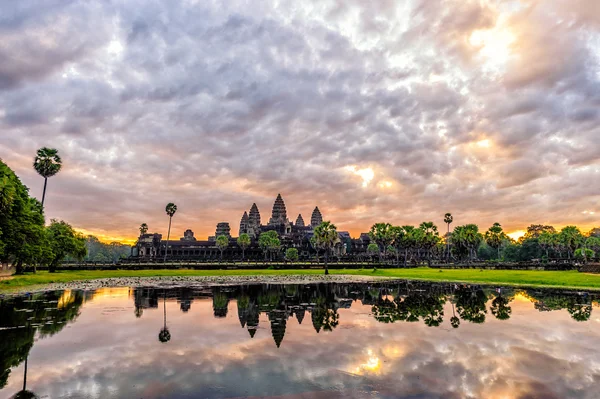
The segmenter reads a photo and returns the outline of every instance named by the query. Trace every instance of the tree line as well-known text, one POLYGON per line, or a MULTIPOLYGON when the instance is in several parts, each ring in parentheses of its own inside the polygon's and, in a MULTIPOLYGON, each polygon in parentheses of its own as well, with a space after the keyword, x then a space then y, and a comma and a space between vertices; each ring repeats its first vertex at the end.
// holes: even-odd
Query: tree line
POLYGON ((405 267, 410 260, 414 262, 425 260, 430 266, 433 259, 438 261, 471 262, 477 260, 490 260, 514 262, 537 259, 546 261, 557 258, 577 259, 584 262, 595 257, 600 251, 600 228, 595 228, 585 235, 577 226, 567 226, 558 231, 553 226, 539 225, 529 225, 525 234, 517 240, 512 239, 504 231, 500 223, 495 223, 484 232, 480 231, 479 226, 475 224, 460 225, 450 229, 453 219, 452 215, 448 213, 443 217, 448 229, 446 234, 440 234, 436 225, 432 222, 424 222, 417 226, 394 226, 389 223, 375 223, 368 232, 371 242, 367 248, 367 253, 372 256, 378 256, 380 260, 394 256, 397 264, 403 263, 405 267))

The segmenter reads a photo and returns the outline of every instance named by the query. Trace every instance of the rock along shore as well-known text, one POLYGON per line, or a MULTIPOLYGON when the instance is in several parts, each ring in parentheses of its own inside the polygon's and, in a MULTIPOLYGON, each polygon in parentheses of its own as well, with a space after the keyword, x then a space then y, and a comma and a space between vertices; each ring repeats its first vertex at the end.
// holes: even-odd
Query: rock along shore
POLYGON ((209 286, 221 286, 247 284, 305 284, 328 283, 363 283, 384 281, 392 279, 385 277, 350 275, 277 275, 273 276, 179 276, 157 277, 121 277, 74 281, 62 283, 52 283, 40 286, 26 287, 4 295, 18 295, 22 294, 58 290, 91 290, 112 287, 121 287, 174 288, 184 287, 195 288, 201 288, 209 286))

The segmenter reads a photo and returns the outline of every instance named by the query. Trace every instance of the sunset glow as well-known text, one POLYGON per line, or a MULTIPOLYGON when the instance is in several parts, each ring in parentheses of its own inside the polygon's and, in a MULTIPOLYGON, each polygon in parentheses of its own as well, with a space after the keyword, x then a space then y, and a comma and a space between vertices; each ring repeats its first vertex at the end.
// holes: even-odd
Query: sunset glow
POLYGON ((41 199, 44 180, 30 167, 36 150, 44 145, 58 149, 64 161, 63 172, 49 179, 45 208, 46 220, 66 220, 85 235, 96 235, 101 241, 134 243, 140 223, 147 223, 151 233, 167 234, 166 204, 173 201, 180 207, 172 222, 173 237, 178 240, 190 228, 199 240, 215 234, 218 222, 229 222, 235 237, 243 214, 254 202, 267 219, 277 193, 284 195, 290 215, 308 218, 317 204, 325 219, 356 236, 381 219, 396 225, 416 225, 429 220, 442 227, 444 213, 450 211, 459 225, 475 222, 484 232, 496 221, 515 239, 531 224, 576 225, 586 232, 598 225, 598 193, 592 182, 600 181, 600 119, 596 95, 600 89, 600 17, 596 1, 530 1, 450 0, 442 3, 412 0, 369 3, 325 0, 290 3, 267 0, 252 8, 243 2, 139 2, 60 2, 49 8, 34 0, 29 7, 8 1, 1 10, 12 22, 0 31, 2 66, 0 73, 0 155, 37 199, 41 199))

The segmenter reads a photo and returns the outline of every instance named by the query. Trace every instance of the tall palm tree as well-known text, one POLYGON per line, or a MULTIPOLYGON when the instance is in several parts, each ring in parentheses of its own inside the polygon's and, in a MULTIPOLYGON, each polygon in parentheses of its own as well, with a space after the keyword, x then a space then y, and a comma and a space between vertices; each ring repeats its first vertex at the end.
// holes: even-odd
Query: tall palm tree
POLYGON ((38 150, 34 161, 33 166, 37 173, 43 177, 44 177, 44 184, 42 200, 42 209, 44 204, 47 184, 47 179, 57 174, 61 170, 62 162, 57 149, 43 147, 38 150))
POLYGON ((451 213, 446 213, 444 216, 444 221, 447 225, 446 245, 447 247, 447 260, 451 259, 450 258, 450 225, 453 221, 453 217, 451 213))
POLYGON ((165 209, 166 213, 169 217, 169 223, 167 241, 165 253, 164 258, 164 262, 166 262, 169 244, 170 233, 172 217, 173 217, 177 210, 177 206, 173 203, 168 203, 165 209))
POLYGON ((142 223, 139 228, 140 234, 141 235, 143 235, 147 233, 148 229, 148 225, 146 223, 142 223))
POLYGON ((315 244, 319 247, 324 249, 325 255, 325 275, 329 275, 328 266, 328 254, 329 250, 333 247, 338 237, 337 229, 335 225, 328 221, 325 221, 315 228, 314 232, 314 236, 315 244))
POLYGON ((171 337, 170 331, 167 327, 166 322, 166 292, 164 292, 164 299, 163 303, 164 309, 164 325, 161 329, 159 333, 158 338, 161 343, 165 343, 169 341, 170 341, 171 337))

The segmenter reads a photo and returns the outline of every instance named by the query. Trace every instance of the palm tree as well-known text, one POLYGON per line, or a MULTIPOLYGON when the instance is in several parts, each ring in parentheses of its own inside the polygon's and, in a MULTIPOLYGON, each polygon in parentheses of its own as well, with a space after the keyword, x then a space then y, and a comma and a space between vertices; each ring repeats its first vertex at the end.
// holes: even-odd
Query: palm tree
POLYGON ((328 221, 325 221, 315 228, 314 233, 315 244, 319 247, 324 249, 325 255, 325 275, 329 275, 328 266, 328 255, 329 249, 333 247, 338 237, 337 229, 335 225, 328 221))
POLYGON ((159 333, 158 338, 161 343, 165 343, 171 340, 171 335, 168 328, 167 329, 166 320, 166 292, 164 292, 164 299, 163 303, 164 309, 164 325, 161 329, 159 333))
POLYGON ((244 260, 245 256, 245 252, 246 248, 250 245, 251 241, 250 237, 247 233, 243 233, 238 237, 237 242, 238 246, 242 249, 242 261, 244 260))
POLYGON ((142 223, 139 228, 140 234, 140 236, 146 234, 148 230, 148 225, 146 223, 142 223))
POLYGON ((439 242, 440 238, 438 233, 437 226, 432 222, 424 222, 420 224, 419 229, 423 232, 420 235, 420 246, 424 248, 426 252, 427 261, 429 266, 431 266, 431 249, 436 246, 439 242))
POLYGON ((229 239, 226 235, 221 235, 216 238, 216 244, 218 248, 220 251, 220 261, 222 261, 223 257, 223 251, 228 247, 229 243, 229 239))
MULTIPOLYGON (((496 249, 497 253, 497 257, 498 263, 500 260, 500 249, 504 241, 508 239, 507 235, 504 232, 499 222, 497 222, 485 232, 484 238, 488 246, 492 247, 492 248, 496 249)), ((545 232, 541 233, 544 234, 545 232)))
POLYGON ((58 154, 58 150, 51 148, 43 147, 38 150, 33 165, 38 174, 44 177, 44 183, 43 194, 41 203, 43 209, 47 184, 47 179, 57 174, 61 170, 62 164, 62 160, 58 154))
POLYGON ((173 203, 168 203, 165 209, 166 213, 169 217, 169 223, 167 241, 165 253, 164 258, 164 262, 166 262, 169 244, 170 233, 172 217, 176 213, 177 209, 177 206, 173 203))
POLYGON ((444 221, 447 225, 447 234, 446 238, 447 254, 447 260, 451 259, 450 258, 450 225, 453 221, 453 217, 451 213, 446 213, 444 216, 444 221))

